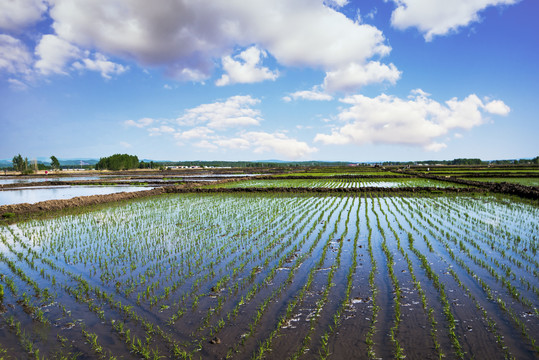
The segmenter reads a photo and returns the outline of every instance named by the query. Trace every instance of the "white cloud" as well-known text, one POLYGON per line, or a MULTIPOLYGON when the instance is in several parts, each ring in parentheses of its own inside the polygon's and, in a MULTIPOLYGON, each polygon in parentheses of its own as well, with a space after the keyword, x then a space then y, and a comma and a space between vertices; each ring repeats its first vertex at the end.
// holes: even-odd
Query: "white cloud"
POLYGON ((194 144, 195 147, 212 151, 219 149, 217 148, 219 147, 212 143, 207 140, 202 140, 194 144))
POLYGON ((120 144, 122 147, 127 148, 132 148, 132 145, 129 143, 122 141, 121 140, 120 144))
POLYGON ((366 64, 351 63, 346 66, 334 71, 327 72, 324 81, 323 88, 330 92, 341 91, 354 91, 366 85, 374 83, 378 83, 386 81, 394 85, 400 77, 401 73, 393 64, 386 65, 376 61, 372 61, 366 64))
POLYGON ((245 139, 241 138, 234 138, 230 139, 220 139, 215 141, 215 143, 219 146, 232 149, 236 149, 247 150, 251 145, 249 141, 245 139))
POLYGON ((317 151, 315 147, 310 147, 307 143, 288 137, 282 132, 269 133, 265 132, 245 132, 231 138, 223 137, 216 138, 211 141, 204 139, 194 144, 195 147, 212 150, 216 150, 220 148, 225 148, 237 150, 249 150, 255 153, 262 154, 273 153, 283 158, 290 159, 296 159, 303 158, 308 155, 317 151))
POLYGON ((23 28, 40 20, 44 12, 47 12, 47 2, 43 0, 0 0, 0 29, 15 31, 21 30, 23 28))
POLYGON ((324 0, 324 4, 325 4, 329 6, 337 7, 342 7, 348 4, 348 0, 324 0))
POLYGON ((478 13, 486 8, 490 6, 510 5, 518 2, 520 0, 453 0, 449 1, 445 0, 392 0, 398 7, 392 12, 391 22, 393 26, 399 29, 405 29, 411 27, 416 27, 419 31, 423 33, 426 41, 431 41, 434 36, 444 35, 475 22, 480 21, 478 13))
POLYGON ((206 127, 197 127, 178 133, 174 134, 175 138, 187 140, 196 139, 205 139, 209 137, 210 137, 210 135, 214 133, 214 131, 206 127))
POLYGON ((76 69, 81 70, 85 69, 100 72, 104 78, 109 79, 115 74, 120 74, 126 71, 128 67, 111 62, 103 54, 95 53, 92 60, 89 51, 83 51, 76 46, 55 35, 49 34, 43 35, 40 39, 34 51, 37 58, 35 62, 32 55, 21 41, 9 35, 0 34, 0 72, 4 72, 19 75, 19 78, 14 78, 9 81, 13 89, 21 89, 27 86, 20 78, 22 74, 25 81, 32 81, 36 74, 46 75, 59 74, 67 75, 69 70, 76 69))
POLYGON ((314 141, 326 144, 355 144, 360 145, 372 143, 379 144, 397 144, 415 146, 422 146, 425 150, 436 151, 447 146, 435 140, 455 129, 470 129, 485 123, 483 111, 495 114, 500 114, 501 105, 506 106, 502 101, 491 102, 486 105, 473 93, 461 101, 455 98, 446 101, 444 105, 429 98, 428 94, 419 89, 412 92, 408 99, 404 99, 383 94, 373 98, 360 95, 349 96, 340 101, 350 106, 339 113, 338 120, 344 125, 336 126, 330 134, 317 134, 314 141))
POLYGON ((234 59, 230 56, 226 56, 222 58, 222 62, 223 70, 227 73, 222 75, 222 77, 216 81, 216 86, 222 86, 237 83, 254 83, 266 80, 275 80, 279 75, 278 71, 272 72, 266 67, 261 67, 262 58, 267 57, 267 53, 259 49, 255 46, 253 46, 238 54, 234 59))
POLYGON ((127 120, 123 123, 128 126, 132 126, 140 128, 143 128, 148 126, 155 122, 155 120, 151 118, 142 118, 136 121, 132 120, 127 120))
POLYGON ((281 156, 288 159, 299 159, 317 151, 316 148, 308 146, 308 144, 292 138, 288 138, 285 134, 277 132, 272 134, 264 132, 249 132, 242 135, 242 138, 250 142, 252 147, 254 147, 254 153, 264 153, 272 151, 281 156))
POLYGON ((293 100, 299 100, 297 99, 316 101, 329 101, 334 99, 331 95, 318 90, 316 86, 313 90, 309 90, 297 91, 288 95, 288 96, 283 97, 283 101, 289 102, 293 100))
POLYGON ((372 20, 376 16, 377 12, 377 8, 373 8, 365 17, 372 20))
POLYGON ((447 145, 443 143, 432 142, 427 145, 423 146, 426 151, 435 152, 439 151, 447 147, 447 145))
POLYGON ((149 132, 150 136, 159 136, 163 134, 176 132, 175 131, 175 129, 167 125, 160 125, 162 126, 149 128, 146 130, 149 132))
POLYGON ((250 22, 255 34, 262 38, 261 44, 281 63, 285 65, 320 67, 327 69, 337 68, 352 62, 363 62, 372 56, 379 55, 383 56, 389 53, 390 47, 384 44, 385 40, 381 31, 372 26, 355 22, 351 20, 341 13, 324 6, 320 3, 307 1, 291 1, 283 0, 275 2, 254 2, 250 11, 254 16, 250 22), (255 6, 261 9, 256 11, 255 6))
POLYGON ((252 106, 257 104, 261 101, 252 97, 248 96, 233 96, 222 102, 218 102, 207 104, 203 104, 194 108, 186 110, 184 115, 176 119, 177 123, 181 126, 195 126, 200 124, 204 124, 209 128, 221 130, 234 127, 242 127, 255 125, 259 125, 261 120, 260 111, 252 108, 252 106))
POLYGON ((25 83, 17 79, 10 78, 8 81, 10 88, 17 91, 23 91, 28 89, 28 85, 25 83))
POLYGON ((510 109, 506 104, 499 100, 495 100, 488 102, 484 107, 487 112, 498 115, 507 115, 510 111, 510 109))
POLYGON ((257 125, 261 122, 260 112, 252 107, 261 101, 248 96, 233 96, 224 101, 201 105, 197 107, 186 110, 185 114, 176 120, 176 124, 181 128, 187 128, 187 130, 180 130, 168 125, 173 121, 165 119, 156 121, 150 118, 144 118, 136 121, 132 120, 125 121, 124 125, 142 128, 146 128, 150 136, 157 136, 165 134, 173 134, 176 145, 182 146, 188 143, 197 148, 213 151, 221 149, 249 150, 256 153, 273 153, 288 159, 299 159, 317 151, 317 149, 302 141, 289 137, 283 132, 268 133, 261 131, 244 132, 243 126, 257 125), (151 127, 147 127, 154 123, 158 125, 151 127))
POLYGON ((106 79, 110 79, 112 75, 117 75, 122 73, 128 70, 129 67, 109 61, 105 55, 98 53, 94 54, 94 59, 86 58, 82 59, 80 62, 76 62, 73 64, 74 68, 81 70, 84 69, 100 72, 101 76, 106 79))
POLYGON ((107 57, 100 53, 95 53, 92 60, 89 51, 83 51, 76 46, 56 35, 48 34, 43 35, 39 43, 36 47, 35 52, 39 59, 34 65, 38 72, 44 75, 59 74, 67 75, 71 63, 72 68, 79 70, 87 70, 99 72, 103 78, 110 79, 112 75, 118 75, 128 70, 129 67, 109 61, 107 57))
POLYGON ((29 74, 32 61, 32 56, 25 45, 20 40, 8 35, 0 34, 0 71, 12 74, 29 74))
MULTIPOLYGON (((354 63, 358 68, 365 67, 363 73, 371 74, 369 59, 386 55, 391 51, 380 29, 350 19, 335 9, 347 4, 347 0, 308 1, 304 0, 253 0, 248 2, 237 0, 192 1, 161 0, 160 6, 141 0, 19 0, 0 0, 0 4, 7 8, 13 1, 17 5, 0 14, 7 27, 20 27, 39 20, 47 11, 52 21, 53 34, 44 35, 35 50, 38 60, 35 64, 35 70, 42 75, 65 74, 72 69, 98 71, 106 79, 126 71, 128 67, 112 61, 107 57, 134 61, 143 66, 162 67, 169 76, 182 80, 202 82, 210 77, 217 59, 221 59, 224 74, 216 81, 217 85, 275 80, 280 73, 262 65, 262 60, 270 54, 279 63, 286 66, 310 67, 326 71, 329 87, 340 90, 338 78, 354 63), (229 55, 236 48, 247 49, 233 57, 229 55)), ((385 81, 394 82, 394 65, 384 66, 393 72, 356 81, 359 88, 364 82, 385 81)), ((348 90, 355 84, 345 84, 348 90)))
POLYGON ((40 58, 35 64, 35 68, 43 75, 58 74, 67 74, 65 68, 68 62, 78 58, 81 56, 81 50, 67 41, 55 35, 47 34, 41 37, 41 39, 35 50, 35 54, 40 58))
MULTIPOLYGON (((280 63, 287 66, 305 66, 334 71, 351 63, 365 64, 370 57, 387 55, 390 50, 381 31, 373 26, 356 22, 320 1, 292 0, 253 0, 248 2, 236 0, 192 1, 161 0, 159 7, 152 2, 136 0, 55 0, 50 10, 54 30, 59 37, 82 48, 93 49, 106 54, 126 59, 132 59, 143 65, 163 66, 168 74, 183 80, 201 81, 210 77, 216 59, 222 58, 238 47, 246 47, 256 44, 258 49, 265 49, 280 63)), ((333 0, 332 5, 343 6, 347 1, 333 0)), ((230 59, 231 68, 237 65, 238 59, 230 59)), ((276 73, 266 71, 265 76, 276 73)), ((227 74, 231 82, 234 75, 227 74)))
POLYGON ((243 149, 241 150, 251 149, 255 153, 270 153, 272 152, 287 159, 299 159, 317 151, 317 149, 309 146, 307 143, 288 137, 283 133, 279 132, 272 133, 262 132, 249 132, 241 134, 239 137, 228 139, 221 139, 214 142, 220 146, 235 149, 243 149))
POLYGON ((410 95, 408 95, 409 100, 410 99, 414 99, 416 97, 427 97, 431 96, 431 94, 426 92, 421 89, 417 88, 419 89, 414 89, 410 91, 410 95))

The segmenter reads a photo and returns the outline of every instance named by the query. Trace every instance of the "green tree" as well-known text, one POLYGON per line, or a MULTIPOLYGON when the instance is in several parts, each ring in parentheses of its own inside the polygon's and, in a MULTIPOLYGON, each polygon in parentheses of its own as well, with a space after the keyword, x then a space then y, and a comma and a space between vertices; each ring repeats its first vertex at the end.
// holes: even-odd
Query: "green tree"
POLYGON ((50 157, 51 161, 51 165, 52 169, 57 170, 61 169, 60 168, 60 163, 58 159, 54 156, 54 155, 50 157))
POLYGON ((14 156, 13 160, 12 158, 13 169, 16 171, 22 172, 26 170, 25 161, 22 157, 21 154, 16 155, 18 156, 14 156))
POLYGON ((99 162, 96 165, 96 169, 99 170, 106 169, 115 171, 120 170, 135 169, 139 167, 139 161, 137 156, 130 155, 126 154, 115 154, 108 157, 100 158, 99 162))

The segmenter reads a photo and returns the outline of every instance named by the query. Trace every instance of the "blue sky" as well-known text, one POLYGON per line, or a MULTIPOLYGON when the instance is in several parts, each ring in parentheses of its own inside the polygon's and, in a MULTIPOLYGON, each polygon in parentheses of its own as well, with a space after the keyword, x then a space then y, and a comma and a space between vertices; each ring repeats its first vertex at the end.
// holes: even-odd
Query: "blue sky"
POLYGON ((535 0, 327 0, 264 0, 160 1, 123 0, 0 0, 0 159, 9 159, 19 153, 30 158, 56 156, 60 158, 97 158, 117 153, 128 153, 154 160, 316 160, 371 161, 445 159, 477 157, 487 160, 538 156, 539 36, 539 3, 535 0))

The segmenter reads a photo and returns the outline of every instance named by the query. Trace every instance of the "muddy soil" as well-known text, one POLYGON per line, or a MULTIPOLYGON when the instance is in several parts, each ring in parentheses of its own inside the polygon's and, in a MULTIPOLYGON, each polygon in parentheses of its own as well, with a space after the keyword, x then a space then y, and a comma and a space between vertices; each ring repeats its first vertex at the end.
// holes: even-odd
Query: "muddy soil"
POLYGON ((414 176, 395 174, 368 175, 364 175, 360 174, 332 175, 319 175, 315 176, 301 175, 285 175, 276 177, 274 176, 260 176, 254 177, 254 179, 261 180, 299 180, 306 179, 310 180, 315 179, 391 179, 410 178, 414 176))
POLYGON ((484 189, 490 192, 514 195, 524 198, 534 200, 539 200, 539 190, 535 187, 521 185, 504 182, 500 183, 495 183, 476 181, 463 179, 451 176, 443 176, 424 174, 410 174, 418 177, 450 182, 474 187, 484 189))
MULTIPOLYGON (((470 172, 470 173, 454 174, 450 175, 453 177, 458 178, 466 177, 464 178, 539 178, 539 174, 521 173, 506 173, 500 172, 484 173, 477 173, 470 172)), ((439 172, 438 175, 442 175, 439 172)))
POLYGON ((164 193, 163 188, 156 188, 156 189, 133 192, 116 193, 104 195, 97 195, 76 197, 71 199, 53 200, 44 201, 33 204, 26 203, 0 206, 0 213, 5 217, 10 217, 5 215, 11 213, 16 215, 40 212, 48 212, 62 210, 62 209, 99 204, 124 200, 158 195, 164 193))

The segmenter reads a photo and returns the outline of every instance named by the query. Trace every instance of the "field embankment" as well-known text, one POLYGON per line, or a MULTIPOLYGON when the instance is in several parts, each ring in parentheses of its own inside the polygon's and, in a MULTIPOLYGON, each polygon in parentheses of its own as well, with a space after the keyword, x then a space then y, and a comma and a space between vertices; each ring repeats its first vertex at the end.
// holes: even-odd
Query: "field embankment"
POLYGON ((477 181, 464 179, 452 176, 443 176, 426 174, 408 173, 407 174, 423 178, 442 181, 451 182, 457 184, 470 186, 478 188, 485 189, 490 192, 513 195, 528 199, 535 200, 539 200, 539 190, 535 187, 521 185, 503 182, 499 183, 477 181))

